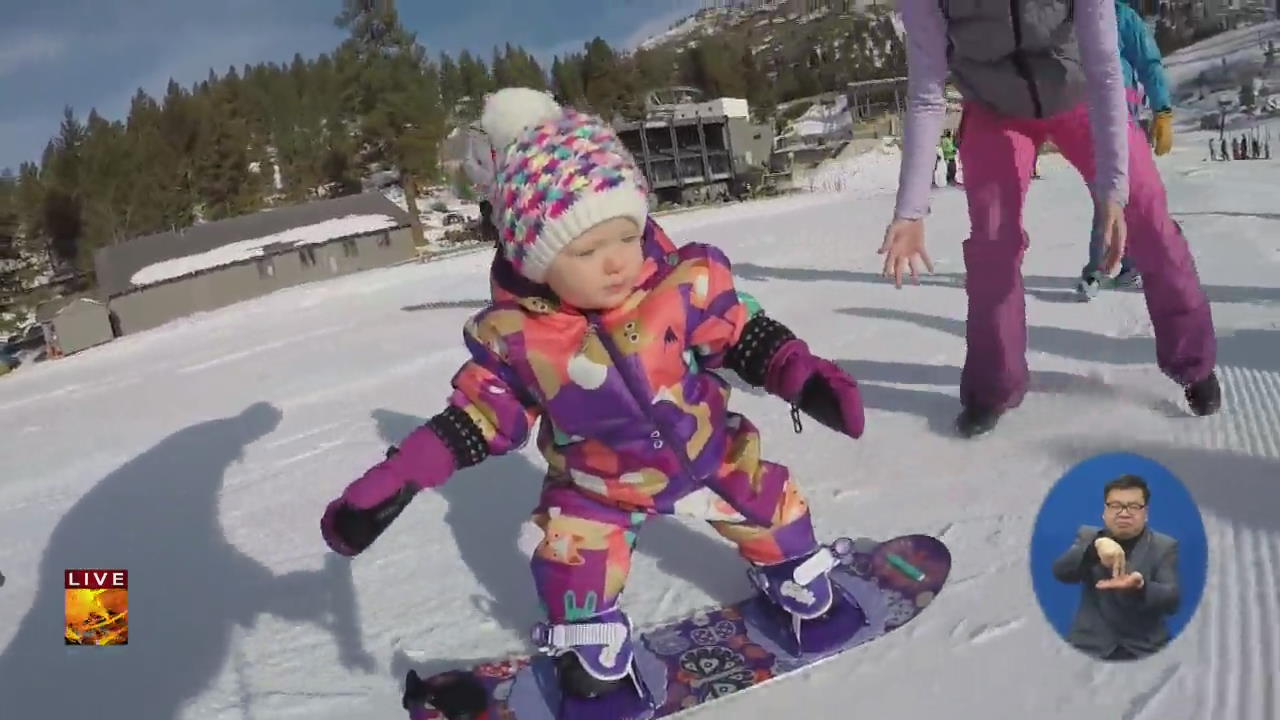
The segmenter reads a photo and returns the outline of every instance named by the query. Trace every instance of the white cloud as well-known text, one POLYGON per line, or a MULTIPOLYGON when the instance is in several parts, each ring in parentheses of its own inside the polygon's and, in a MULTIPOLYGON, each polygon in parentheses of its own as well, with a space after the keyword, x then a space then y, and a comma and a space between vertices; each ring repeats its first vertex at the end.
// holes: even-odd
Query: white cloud
POLYGON ((45 33, 36 33, 19 38, 12 42, 0 42, 0 77, 14 73, 23 67, 36 62, 53 60, 60 57, 66 52, 68 45, 66 38, 45 33))

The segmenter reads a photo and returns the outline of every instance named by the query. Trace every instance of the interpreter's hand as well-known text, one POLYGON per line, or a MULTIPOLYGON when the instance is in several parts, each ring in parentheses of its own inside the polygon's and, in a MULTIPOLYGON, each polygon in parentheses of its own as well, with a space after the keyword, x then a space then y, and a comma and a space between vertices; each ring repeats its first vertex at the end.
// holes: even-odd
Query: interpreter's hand
POLYGON ((1125 254, 1127 239, 1127 228, 1124 215, 1124 209, 1119 202, 1106 201, 1100 212, 1096 213, 1100 220, 1105 252, 1102 267, 1103 272, 1110 274, 1115 271, 1121 262, 1125 254))
POLYGON ((1155 113, 1152 128, 1152 138, 1155 155, 1160 156, 1167 154, 1171 149, 1173 137, 1172 113, 1168 108, 1155 113))
POLYGON ((1096 588, 1106 590, 1139 590, 1144 586, 1145 581, 1141 573, 1135 571, 1122 576, 1098 581, 1095 585, 1096 588))
POLYGON ((914 281, 919 284, 917 263, 921 263, 929 272, 933 272, 933 266, 925 248, 923 219, 895 219, 886 230, 883 243, 877 254, 885 255, 882 275, 887 278, 893 277, 896 287, 901 288, 903 274, 908 272, 914 281))
POLYGON ((1100 537, 1093 542, 1101 564, 1111 570, 1112 578, 1117 578, 1124 574, 1126 558, 1124 550, 1115 540, 1105 537, 1100 537))

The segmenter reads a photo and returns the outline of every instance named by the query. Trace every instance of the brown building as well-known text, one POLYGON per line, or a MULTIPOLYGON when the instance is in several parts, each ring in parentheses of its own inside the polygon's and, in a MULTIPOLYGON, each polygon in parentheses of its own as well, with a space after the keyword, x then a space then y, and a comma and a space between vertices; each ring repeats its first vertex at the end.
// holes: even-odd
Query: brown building
POLYGON ((118 335, 146 330, 181 317, 265 295, 276 290, 369 269, 389 266, 416 258, 408 214, 379 193, 373 192, 275 209, 144 237, 99 249, 95 256, 99 294, 115 317, 118 335))
POLYGON ((91 347, 111 341, 115 337, 108 308, 99 301, 86 297, 66 297, 42 303, 37 307, 36 320, 43 329, 48 357, 59 357, 72 354, 91 347))

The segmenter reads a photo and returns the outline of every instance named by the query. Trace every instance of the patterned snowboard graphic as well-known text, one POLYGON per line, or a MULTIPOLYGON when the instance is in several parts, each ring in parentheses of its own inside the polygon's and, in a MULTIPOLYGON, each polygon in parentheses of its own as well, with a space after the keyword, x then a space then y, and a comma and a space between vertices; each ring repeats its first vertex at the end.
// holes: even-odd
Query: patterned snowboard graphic
MULTIPOLYGON (((874 640, 910 622, 932 602, 947 580, 951 564, 950 552, 940 540, 926 535, 908 535, 881 542, 864 538, 856 541, 852 562, 833 571, 831 578, 857 599, 866 617, 866 625, 846 643, 822 655, 794 656, 790 630, 768 602, 757 596, 725 607, 704 610, 641 632, 635 655, 640 676, 654 696, 657 707, 651 714, 618 720, 660 719, 780 677, 874 640)), ((406 681, 404 704, 411 720, 555 720, 560 695, 551 660, 544 656, 510 658, 420 679, 412 670, 406 681)))

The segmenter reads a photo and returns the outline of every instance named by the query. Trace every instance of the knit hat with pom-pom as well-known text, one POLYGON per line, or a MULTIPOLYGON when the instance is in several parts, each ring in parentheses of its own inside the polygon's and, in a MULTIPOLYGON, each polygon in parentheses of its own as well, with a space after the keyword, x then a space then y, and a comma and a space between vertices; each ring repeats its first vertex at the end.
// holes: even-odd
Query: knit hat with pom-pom
POLYGON ((488 97, 480 124, 492 147, 493 183, 477 183, 488 187, 493 209, 493 218, 505 256, 524 277, 541 284, 557 254, 583 232, 600 223, 619 217, 631 218, 642 230, 648 215, 647 184, 634 159, 610 127, 599 118, 559 106, 548 94, 526 88, 507 88, 488 97))

